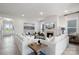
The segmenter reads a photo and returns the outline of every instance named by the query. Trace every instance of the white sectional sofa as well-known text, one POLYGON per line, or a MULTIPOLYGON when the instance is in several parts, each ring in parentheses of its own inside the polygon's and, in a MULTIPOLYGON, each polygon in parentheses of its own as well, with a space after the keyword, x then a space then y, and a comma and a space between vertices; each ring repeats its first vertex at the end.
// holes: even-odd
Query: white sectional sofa
POLYGON ((28 47, 28 43, 29 44, 33 42, 35 42, 39 40, 42 42, 40 43, 43 43, 49 46, 45 48, 41 50, 41 51, 47 55, 61 55, 64 51, 69 43, 69 39, 67 35, 66 34, 62 34, 58 36, 53 37, 55 38, 43 40, 41 39, 34 39, 34 37, 33 36, 29 36, 23 35, 20 34, 18 39, 17 40, 19 39, 20 40, 22 41, 17 42, 17 44, 19 48, 19 49, 21 52, 21 54, 26 55, 30 54, 30 53, 34 51, 32 49, 28 47))
POLYGON ((41 50, 46 54, 49 55, 61 55, 64 51, 68 45, 69 43, 69 39, 67 35, 63 34, 63 35, 58 36, 53 39, 55 40, 45 41, 47 42, 43 41, 41 42, 48 45, 48 47, 46 48, 41 50))
POLYGON ((21 34, 17 34, 15 35, 16 41, 16 45, 17 43, 18 48, 22 55, 27 55, 32 52, 34 51, 32 49, 28 47, 28 43, 29 45, 31 43, 28 37, 25 36, 21 34))

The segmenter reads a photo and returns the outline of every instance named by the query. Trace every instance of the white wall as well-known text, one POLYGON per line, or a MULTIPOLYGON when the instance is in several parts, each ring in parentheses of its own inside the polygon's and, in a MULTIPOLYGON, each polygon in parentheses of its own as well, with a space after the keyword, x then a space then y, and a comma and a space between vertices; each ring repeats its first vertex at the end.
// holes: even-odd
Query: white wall
MULTIPOLYGON (((79 26, 79 14, 72 14, 74 15, 63 16, 59 16, 53 15, 46 17, 42 18, 44 19, 40 21, 41 22, 37 21, 37 17, 35 20, 29 19, 14 19, 14 22, 13 20, 15 27, 16 34, 17 33, 23 33, 24 31, 23 26, 25 22, 27 23, 31 23, 35 24, 35 31, 38 32, 39 32, 41 28, 40 28, 42 23, 48 22, 52 22, 56 24, 56 27, 65 27, 67 30, 67 22, 68 20, 78 18, 78 28, 79 26)), ((77 31, 79 34, 79 27, 77 31)))
POLYGON ((24 31, 24 23, 30 23, 35 24, 35 31, 38 32, 39 30, 39 22, 34 20, 33 21, 29 19, 14 19, 13 24, 14 22, 15 32, 18 33, 23 33, 24 31))
POLYGON ((59 25, 58 23, 59 27, 66 27, 67 25, 67 21, 64 16, 59 16, 59 25))
POLYGON ((39 22, 36 20, 31 20, 27 19, 29 20, 24 20, 23 24, 24 23, 30 23, 35 25, 35 32, 39 32, 39 22))
POLYGON ((44 19, 40 21, 40 30, 41 28, 41 24, 48 23, 49 22, 50 24, 50 22, 55 24, 56 28, 57 26, 57 16, 56 15, 52 15, 44 18, 42 18, 44 19))
POLYGON ((55 31, 54 31, 56 35, 62 34, 61 33, 61 27, 65 27, 66 31, 65 29, 65 33, 67 33, 67 21, 64 16, 50 15, 52 16, 49 16, 45 18, 43 18, 45 19, 41 21, 40 24, 47 22, 50 22, 55 23, 56 27, 55 25, 55 31))
POLYGON ((14 24, 15 32, 16 33, 23 33, 23 20, 21 19, 14 19, 13 24, 14 24))
MULTIPOLYGON (((15 18, 13 22, 14 24, 16 34, 17 33, 23 33, 24 31, 23 26, 24 28, 24 23, 30 23, 35 24, 35 31, 38 32, 40 31, 40 24, 41 24, 37 19, 37 17, 35 20, 31 19, 17 19, 15 18)), ((57 26, 57 16, 50 16, 43 18, 43 21, 41 22, 52 22, 56 24, 57 26)))
POLYGON ((44 17, 43 20, 39 21, 38 22, 37 17, 35 20, 29 19, 14 19, 14 21, 15 29, 16 33, 23 33, 24 32, 24 28, 22 27, 24 27, 24 23, 30 23, 35 24, 35 31, 38 32, 41 30, 41 24, 44 23, 51 22, 55 24, 55 28, 58 28, 59 26, 63 27, 64 26, 65 28, 66 24, 66 21, 65 23, 64 17, 60 17, 55 15, 50 15, 52 16, 44 17))

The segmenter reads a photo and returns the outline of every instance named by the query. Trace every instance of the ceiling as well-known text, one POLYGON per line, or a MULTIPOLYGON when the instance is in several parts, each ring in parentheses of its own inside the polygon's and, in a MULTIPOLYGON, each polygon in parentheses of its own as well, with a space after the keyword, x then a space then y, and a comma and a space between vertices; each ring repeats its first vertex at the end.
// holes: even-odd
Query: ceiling
POLYGON ((62 15, 70 13, 77 11, 79 11, 79 4, 77 3, 0 3, 0 16, 8 16, 22 18, 20 17, 29 18, 38 18, 45 17, 51 15, 62 15), (43 12, 43 15, 40 15, 40 12, 43 12), (63 12, 67 10, 70 12, 63 12), (21 15, 24 14, 24 16, 21 15))

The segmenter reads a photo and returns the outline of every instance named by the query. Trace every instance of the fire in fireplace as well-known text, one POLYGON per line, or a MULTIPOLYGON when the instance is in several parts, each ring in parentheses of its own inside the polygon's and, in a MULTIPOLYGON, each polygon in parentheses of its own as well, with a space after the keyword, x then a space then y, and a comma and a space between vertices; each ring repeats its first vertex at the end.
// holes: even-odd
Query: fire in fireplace
POLYGON ((53 33, 47 33, 47 36, 48 38, 53 36, 53 33))

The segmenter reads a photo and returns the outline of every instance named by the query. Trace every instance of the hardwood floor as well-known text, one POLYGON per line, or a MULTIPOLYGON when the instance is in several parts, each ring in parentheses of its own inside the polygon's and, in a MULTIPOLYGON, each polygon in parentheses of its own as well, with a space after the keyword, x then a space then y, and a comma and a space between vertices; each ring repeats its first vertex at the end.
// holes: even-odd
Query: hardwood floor
POLYGON ((0 55, 20 55, 20 52, 17 46, 15 41, 16 41, 13 36, 7 36, 0 39, 0 55))
POLYGON ((79 55, 79 45, 75 44, 69 44, 69 45, 65 51, 64 51, 63 55, 79 55))

